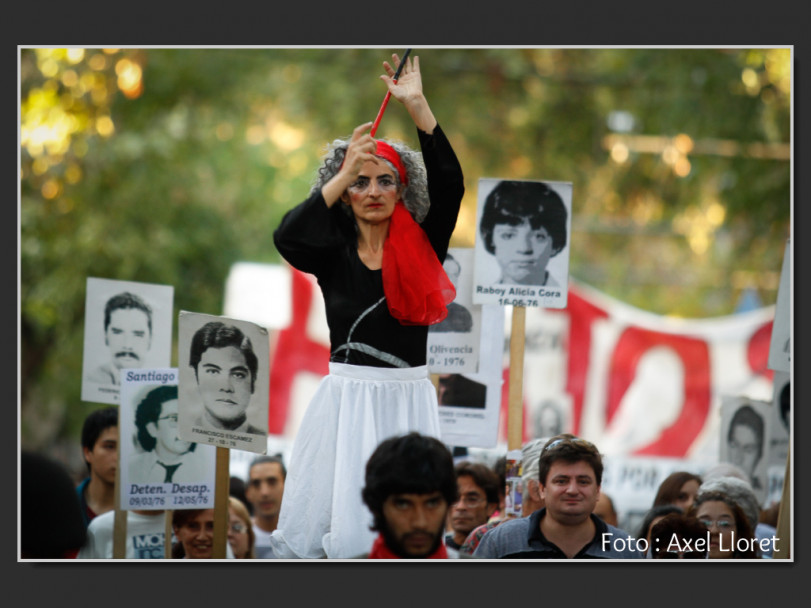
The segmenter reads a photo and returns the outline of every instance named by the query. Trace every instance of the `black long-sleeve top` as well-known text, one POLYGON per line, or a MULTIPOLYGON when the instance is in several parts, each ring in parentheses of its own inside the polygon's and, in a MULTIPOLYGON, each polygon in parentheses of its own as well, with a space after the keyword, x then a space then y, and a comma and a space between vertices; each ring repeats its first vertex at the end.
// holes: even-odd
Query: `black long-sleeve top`
MULTIPOLYGON (((319 189, 284 216, 273 236, 278 252, 296 269, 315 275, 322 291, 330 333, 331 361, 350 364, 380 367, 412 367, 425 365, 428 326, 404 326, 389 313, 384 296, 381 270, 370 270, 359 258, 357 250, 357 235, 354 222, 337 204, 328 207, 319 189)), ((421 225, 440 261, 444 261, 457 218, 464 190, 461 166, 444 132, 437 124, 432 134, 417 130, 427 174, 430 208, 421 225)))

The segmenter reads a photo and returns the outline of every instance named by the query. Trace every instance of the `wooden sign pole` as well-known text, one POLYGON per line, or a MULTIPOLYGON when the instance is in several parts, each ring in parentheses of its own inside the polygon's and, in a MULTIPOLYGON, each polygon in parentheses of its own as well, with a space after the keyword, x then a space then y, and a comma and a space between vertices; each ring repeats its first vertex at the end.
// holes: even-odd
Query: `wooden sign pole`
POLYGON ((525 324, 526 308, 522 306, 514 306, 512 312, 510 347, 509 389, 508 410, 508 429, 507 433, 508 445, 508 450, 521 450, 522 446, 523 400, 523 377, 525 334, 525 324))
POLYGON ((172 554, 173 516, 174 510, 165 510, 164 545, 164 559, 172 559, 172 554))
POLYGON ((230 452, 228 448, 216 447, 215 485, 214 522, 213 559, 226 559, 227 530, 230 521, 228 505, 230 474, 229 475, 230 452))

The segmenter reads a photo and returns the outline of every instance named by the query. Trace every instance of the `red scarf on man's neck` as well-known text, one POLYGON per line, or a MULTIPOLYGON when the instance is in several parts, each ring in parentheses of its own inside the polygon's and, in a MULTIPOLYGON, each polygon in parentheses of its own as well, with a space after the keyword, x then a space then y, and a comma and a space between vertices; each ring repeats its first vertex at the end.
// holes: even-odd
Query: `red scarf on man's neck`
MULTIPOLYGON (((369 554, 368 559, 401 559, 401 557, 393 553, 386 545, 382 535, 378 535, 374 541, 372 549, 369 554)), ((444 543, 441 543, 438 549, 432 554, 425 559, 447 559, 448 557, 447 551, 444 543)))

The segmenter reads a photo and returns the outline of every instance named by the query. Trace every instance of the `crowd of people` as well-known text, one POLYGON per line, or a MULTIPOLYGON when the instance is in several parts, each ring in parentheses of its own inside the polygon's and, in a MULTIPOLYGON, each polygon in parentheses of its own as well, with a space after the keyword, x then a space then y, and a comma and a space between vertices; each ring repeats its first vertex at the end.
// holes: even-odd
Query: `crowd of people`
MULTIPOLYGON (((528 441, 522 451, 520 517, 504 501, 517 495, 506 491, 505 456, 493 466, 471 460, 455 462, 451 449, 440 441, 437 390, 429 378, 426 362, 427 328, 444 320, 456 290, 443 267, 465 189, 461 165, 424 96, 418 58, 402 60, 395 54, 381 79, 414 121, 421 151, 373 137, 372 122, 357 126, 350 139, 333 141, 309 197, 286 214, 273 236, 278 251, 295 268, 314 275, 321 286, 330 334, 330 365, 299 426, 288 467, 280 456, 258 456, 249 467, 247 479, 229 483, 226 559, 658 559, 662 558, 745 559, 773 556, 775 529, 762 521, 749 483, 721 470, 702 477, 686 471, 664 479, 642 527, 634 536, 619 527, 612 500, 602 492, 603 460, 597 445, 568 433, 528 441)), ((82 432, 82 448, 89 475, 76 489, 65 471, 25 453, 22 460, 21 558, 113 559, 116 522, 117 407, 91 413, 82 432), (64 521, 42 511, 54 501, 37 500, 37 492, 49 483, 68 492, 64 521)), ((165 511, 126 510, 125 559, 213 559, 216 513, 214 508, 165 511)), ((566 212, 557 194, 544 187, 526 197, 544 201, 545 216, 507 210, 503 203, 516 185, 507 184, 493 193, 493 233, 483 235, 495 254, 520 232, 540 253, 544 264, 516 263, 508 280, 552 285, 545 263, 564 248, 566 212)), ((138 412, 151 470, 166 484, 183 472, 153 467, 157 452, 165 451, 162 423, 172 435, 177 424, 176 389, 155 397, 152 407, 138 412)), ((224 428, 251 431, 242 409, 219 404, 220 418, 237 414, 224 428)), ((238 364, 251 372, 243 374, 242 393, 252 392, 257 367, 241 357, 238 364)), ((194 369, 210 344, 201 342, 194 369)), ((212 327, 211 337, 220 336, 222 328, 212 327)), ((225 357, 213 363, 227 370, 225 357)))
MULTIPOLYGON (((597 447, 587 440, 565 433, 548 439, 536 438, 523 444, 521 466, 522 514, 513 516, 505 508, 505 458, 490 465, 469 459, 455 461, 451 448, 432 436, 412 431, 382 440, 365 463, 360 499, 365 510, 356 517, 369 520, 372 539, 365 550, 344 559, 622 559, 760 559, 774 557, 777 531, 766 510, 762 510, 743 471, 729 463, 716 464, 701 475, 686 471, 676 471, 662 481, 641 526, 631 533, 620 528, 612 499, 601 490, 603 459, 597 447)), ((94 500, 105 473, 116 469, 117 459, 93 458, 117 431, 117 423, 106 408, 88 415, 83 436, 90 444, 82 447, 89 475, 77 488, 62 465, 40 455, 23 452, 22 480, 21 557, 25 559, 213 559, 215 509, 140 510, 116 511, 113 503, 94 500), (43 490, 48 487, 62 492, 70 504, 53 523, 53 531, 43 525, 43 490), (125 555, 113 555, 115 516, 122 512, 126 518, 125 555)), ((246 480, 232 475, 229 485, 226 559, 279 559, 270 543, 284 501, 287 470, 282 455, 258 455, 249 464, 246 480)))

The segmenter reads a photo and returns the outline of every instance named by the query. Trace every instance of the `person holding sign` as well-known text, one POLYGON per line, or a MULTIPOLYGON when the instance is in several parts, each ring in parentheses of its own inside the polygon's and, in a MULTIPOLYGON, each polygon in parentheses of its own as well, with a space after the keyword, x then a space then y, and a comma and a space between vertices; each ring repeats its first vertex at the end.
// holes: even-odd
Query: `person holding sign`
POLYGON ((356 127, 350 139, 333 141, 308 199, 287 213, 274 234, 274 243, 284 258, 298 270, 316 275, 324 297, 331 344, 329 375, 323 379, 302 420, 293 446, 278 527, 271 537, 275 553, 282 558, 340 558, 363 554, 373 541, 368 514, 360 498, 364 467, 371 453, 385 438, 411 431, 438 437, 440 430, 435 388, 429 378, 426 360, 428 326, 443 320, 456 291, 442 268, 465 188, 461 167, 424 94, 418 56, 401 63, 396 53, 392 59, 401 73, 399 80, 389 62, 383 64, 388 75, 381 76, 393 98, 401 102, 415 123, 422 154, 400 143, 374 139, 369 132, 371 122, 356 127))
POLYGON ((498 183, 490 192, 485 200, 479 227, 485 250, 496 258, 502 272, 497 283, 558 287, 561 283, 550 275, 546 267, 551 259, 565 248, 567 241, 567 209, 560 195, 543 182, 505 180, 498 183))

